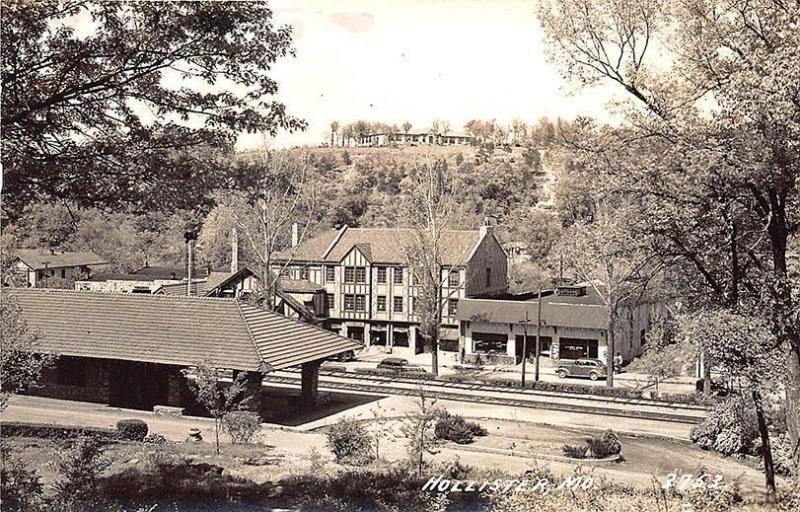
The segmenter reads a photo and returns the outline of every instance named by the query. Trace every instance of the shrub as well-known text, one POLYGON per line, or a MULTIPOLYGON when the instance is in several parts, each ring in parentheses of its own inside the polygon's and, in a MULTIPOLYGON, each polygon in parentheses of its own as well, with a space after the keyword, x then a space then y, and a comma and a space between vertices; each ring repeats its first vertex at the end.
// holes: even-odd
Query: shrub
MULTIPOLYGON (((786 476, 792 476, 794 473, 794 464, 792 458, 792 452, 793 446, 788 432, 782 432, 780 433, 770 433, 770 444, 774 466, 776 473, 786 476)), ((759 460, 760 469, 763 469, 763 458, 759 460)))
POLYGON ((613 455, 618 455, 621 451, 621 444, 618 435, 612 430, 606 430, 599 436, 594 436, 588 439, 587 440, 587 448, 594 458, 598 458, 600 459, 609 457, 613 455))
POLYGON ((121 438, 126 440, 142 442, 148 434, 148 426, 145 421, 138 419, 125 419, 117 422, 116 427, 121 438))
POLYGON ((99 475, 109 466, 110 462, 102 456, 102 452, 97 442, 91 438, 84 437, 78 439, 71 448, 61 453, 58 465, 62 478, 53 485, 55 490, 58 500, 68 504, 82 503, 94 498, 99 475))
POLYGON ((142 441, 146 443, 158 445, 162 445, 167 443, 167 439, 163 435, 155 433, 148 433, 142 441))
POLYGON ((326 433, 328 446, 333 453, 337 462, 358 465, 365 465, 373 459, 374 455, 373 438, 364 424, 354 419, 344 417, 330 427, 326 433))
POLYGON ((462 463, 460 458, 457 454, 454 458, 444 461, 441 466, 441 473, 447 478, 458 480, 464 480, 474 471, 474 467, 462 463))
POLYGON ((752 453, 754 443, 758 437, 758 431, 754 410, 749 405, 746 400, 739 396, 730 396, 716 406, 702 423, 693 428, 690 435, 691 440, 704 449, 713 450, 725 455, 730 455, 736 453, 752 453))
POLYGON ((585 459, 587 454, 587 446, 581 446, 567 445, 565 444, 562 448, 565 457, 576 459, 585 459))
POLYGON ((435 434, 438 439, 453 441, 459 444, 467 444, 472 442, 475 436, 483 436, 487 435, 486 429, 477 423, 468 421, 461 416, 444 412, 437 421, 435 427, 435 434))
POLYGON ((231 437, 234 444, 250 443, 255 435, 261 429, 261 418, 258 413, 249 411, 231 411, 222 417, 223 428, 231 437))
POLYGON ((2 496, 2 509, 10 511, 28 511, 39 510, 44 494, 44 488, 40 477, 36 469, 30 470, 25 467, 24 463, 16 458, 11 458, 10 448, 0 440, 0 450, 3 462, 0 468, 0 496, 2 496))

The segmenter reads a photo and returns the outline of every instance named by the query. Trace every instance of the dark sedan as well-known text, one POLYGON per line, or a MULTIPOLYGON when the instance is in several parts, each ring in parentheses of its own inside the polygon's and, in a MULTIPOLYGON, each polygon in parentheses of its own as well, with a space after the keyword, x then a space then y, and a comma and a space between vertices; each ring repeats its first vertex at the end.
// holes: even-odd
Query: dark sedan
POLYGON ((607 377, 607 369, 603 361, 596 359, 583 358, 572 361, 567 361, 560 363, 556 372, 559 378, 573 377, 586 378, 594 381, 607 377))
POLYGON ((409 373, 416 373, 425 372, 425 370, 418 366, 412 365, 404 358, 394 357, 386 357, 377 366, 378 369, 390 370, 398 372, 409 373))

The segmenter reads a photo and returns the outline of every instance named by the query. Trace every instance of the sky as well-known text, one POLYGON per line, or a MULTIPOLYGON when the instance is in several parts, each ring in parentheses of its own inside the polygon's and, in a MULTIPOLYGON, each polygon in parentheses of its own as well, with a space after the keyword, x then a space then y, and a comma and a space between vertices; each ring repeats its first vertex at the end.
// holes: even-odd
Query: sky
POLYGON ((273 0, 276 22, 290 25, 294 28, 296 57, 283 59, 274 66, 272 77, 278 81, 280 89, 277 99, 286 104, 288 112, 309 122, 306 132, 282 133, 269 140, 258 134, 240 136, 237 146, 244 150, 267 144, 272 147, 319 144, 330 139, 330 122, 344 124, 361 119, 400 125, 408 120, 416 128, 427 130, 434 119, 445 119, 458 131, 468 119, 494 119, 508 124, 515 117, 534 124, 542 116, 572 118, 581 114, 608 121, 607 103, 617 95, 609 85, 579 90, 562 78, 557 67, 546 59, 542 30, 537 21, 535 0, 273 0))

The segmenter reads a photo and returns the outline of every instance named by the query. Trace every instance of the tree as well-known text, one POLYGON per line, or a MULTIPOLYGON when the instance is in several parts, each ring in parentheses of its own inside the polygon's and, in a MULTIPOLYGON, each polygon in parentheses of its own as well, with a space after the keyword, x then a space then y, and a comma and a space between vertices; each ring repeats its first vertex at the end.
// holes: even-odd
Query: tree
POLYGON ((108 206, 131 205, 141 209, 174 204, 196 204, 206 191, 205 183, 223 181, 220 169, 199 148, 229 150, 241 131, 275 134, 278 129, 302 129, 306 123, 286 114, 284 105, 272 99, 279 86, 268 74, 276 60, 292 54, 292 35, 289 26, 275 26, 266 2, 231 3, 195 2, 100 2, 69 0, 49 0, 33 3, 22 0, 10 0, 2 9, 2 160, 5 176, 5 208, 16 216, 25 205, 38 198, 76 201, 81 206, 108 206), (74 24, 75 19, 87 20, 90 34, 81 33, 74 24))
POLYGON ((435 434, 435 424, 441 413, 441 409, 436 405, 436 399, 430 399, 422 387, 420 388, 416 411, 407 413, 406 418, 401 430, 408 442, 407 451, 411 464, 415 469, 418 476, 422 473, 424 465, 424 458, 425 454, 435 455, 438 451, 439 441, 435 434))
POLYGON ((512 122, 511 128, 512 136, 512 142, 515 146, 520 144, 527 136, 528 132, 527 126, 524 121, 516 117, 512 122))
POLYGON ((643 354, 635 363, 637 370, 641 370, 648 375, 655 387, 655 397, 659 396, 659 386, 661 382, 667 379, 679 376, 687 359, 687 348, 677 338, 677 325, 673 320, 661 319, 652 326, 646 334, 646 342, 643 354))
POLYGON ((253 188, 245 192, 227 195, 222 201, 228 208, 236 224, 237 230, 248 244, 252 254, 256 257, 260 270, 261 299, 271 308, 276 304, 276 296, 281 275, 291 261, 296 247, 292 241, 294 227, 297 223, 297 245, 301 242, 315 225, 316 191, 314 184, 310 181, 308 155, 297 156, 286 152, 274 152, 266 155, 265 159, 248 164, 244 163, 257 178, 253 188), (282 251, 285 257, 279 266, 276 261, 276 255, 282 251))
POLYGON ((778 348, 770 325, 762 319, 724 310, 712 310, 681 317, 681 332, 695 343, 699 352, 704 354, 708 365, 713 366, 730 378, 745 382, 754 405, 761 442, 768 501, 774 501, 776 497, 775 473, 766 418, 764 411, 764 395, 774 392, 775 383, 783 384, 786 378, 785 357, 778 348))
POLYGON ((223 418, 230 412, 242 409, 252 397, 245 396, 245 384, 246 374, 241 372, 235 375, 230 385, 223 385, 220 381, 223 372, 206 362, 200 362, 193 368, 184 370, 184 374, 190 382, 190 388, 193 392, 199 404, 207 410, 214 420, 216 454, 220 455, 220 444, 219 435, 223 425, 223 418))
POLYGON ((412 127, 412 124, 409 122, 407 121, 402 124, 402 128, 404 133, 407 134, 409 133, 412 127))
MULTIPOLYGON (((711 307, 734 309, 743 304, 755 305, 758 316, 768 322, 778 344, 785 346, 789 373, 786 412, 793 444, 800 448, 800 326, 796 290, 800 283, 788 271, 787 248, 800 229, 800 199, 798 177, 800 150, 795 142, 800 132, 800 104, 797 100, 800 64, 792 57, 800 46, 800 5, 770 0, 662 3, 643 0, 621 3, 610 1, 560 0, 545 2, 539 14, 556 61, 563 64, 565 75, 584 81, 606 80, 617 84, 633 98, 626 108, 626 123, 602 144, 583 147, 597 158, 615 159, 617 184, 640 205, 659 256, 671 259, 688 295, 711 307), (651 52, 657 48, 675 48, 669 64, 651 52)), ((800 465, 800 449, 796 449, 795 463, 800 465)))
POLYGON ((439 339, 443 310, 450 297, 443 294, 442 288, 457 265, 445 265, 446 236, 455 211, 455 192, 457 188, 454 179, 448 172, 446 161, 442 159, 434 161, 430 159, 416 167, 411 187, 413 191, 408 197, 405 210, 405 217, 411 231, 410 240, 404 249, 407 257, 417 291, 415 310, 419 323, 419 331, 425 339, 431 350, 433 375, 438 375, 438 355, 439 339))
POLYGON ((339 127, 339 122, 337 121, 333 121, 330 126, 331 132, 331 141, 330 146, 333 147, 335 146, 336 134, 338 133, 339 127))
POLYGON ((646 240, 641 238, 631 229, 633 213, 629 208, 612 207, 607 203, 599 206, 595 211, 592 221, 576 223, 567 230, 559 248, 565 263, 578 279, 594 289, 607 310, 606 344, 607 386, 614 387, 614 368, 613 359, 616 352, 616 337, 621 325, 620 319, 624 308, 638 308, 648 285, 657 272, 658 267, 654 266, 647 250, 646 240))
POLYGON ((43 370, 54 363, 57 356, 52 354, 38 354, 36 350, 38 337, 36 333, 30 331, 25 320, 22 315, 22 310, 11 292, 3 292, 4 295, 0 301, 0 412, 6 408, 9 395, 28 389, 36 385, 39 380, 43 370))

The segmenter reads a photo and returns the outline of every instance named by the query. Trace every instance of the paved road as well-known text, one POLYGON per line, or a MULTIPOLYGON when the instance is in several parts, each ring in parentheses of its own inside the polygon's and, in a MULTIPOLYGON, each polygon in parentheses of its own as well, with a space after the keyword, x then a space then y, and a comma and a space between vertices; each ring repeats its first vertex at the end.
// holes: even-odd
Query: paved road
MULTIPOLYGON (((11 396, 8 409, 0 413, 0 421, 18 421, 39 423, 89 426, 114 428, 117 421, 126 418, 137 418, 145 420, 152 431, 163 435, 169 439, 179 441, 185 440, 190 428, 198 427, 209 437, 213 431, 213 423, 209 418, 156 416, 152 412, 115 408, 98 404, 22 396, 11 396)), ((439 404, 450 412, 472 418, 502 419, 546 425, 583 428, 601 430, 610 428, 627 433, 688 440, 692 425, 684 423, 608 416, 573 412, 527 408, 517 408, 488 404, 478 404, 459 401, 439 400, 439 404)), ((417 408, 417 398, 412 396, 379 396, 368 402, 351 395, 334 392, 333 400, 340 403, 329 414, 312 416, 305 420, 301 418, 288 426, 288 422, 263 424, 264 431, 273 435, 276 430, 282 431, 281 436, 299 434, 317 429, 336 422, 344 416, 368 419, 373 417, 373 412, 379 405, 386 417, 403 417, 417 408)))

